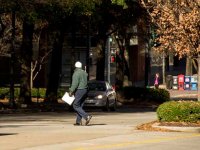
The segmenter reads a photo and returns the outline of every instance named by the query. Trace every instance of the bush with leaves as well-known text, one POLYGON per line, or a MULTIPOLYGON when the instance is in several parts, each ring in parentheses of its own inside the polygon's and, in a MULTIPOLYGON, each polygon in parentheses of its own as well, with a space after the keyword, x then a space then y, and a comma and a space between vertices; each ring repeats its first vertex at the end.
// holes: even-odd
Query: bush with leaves
MULTIPOLYGON (((4 87, 5 88, 0 88, 0 99, 9 98, 10 98, 10 88, 4 87)), ((14 97, 18 97, 19 95, 20 89, 19 88, 15 88, 14 97)))
POLYGON ((148 96, 150 96, 150 99, 155 101, 163 103, 161 102, 164 102, 171 100, 170 99, 170 95, 168 91, 164 89, 148 89, 148 96))
POLYGON ((32 88, 31 92, 33 93, 31 93, 32 97, 43 98, 45 98, 46 90, 46 88, 32 88))
MULTIPOLYGON (((31 93, 32 98, 45 98, 46 94, 46 88, 32 88, 31 93)), ((6 87, 4 88, 0 88, 0 99, 9 98, 10 96, 10 89, 6 87)), ((58 90, 57 97, 57 98, 61 98, 64 94, 66 91, 66 89, 61 88, 58 90)), ((21 88, 15 88, 14 97, 17 98, 19 97, 20 89, 21 88)))
POLYGON ((158 89, 146 88, 138 87, 134 87, 130 86, 132 87, 124 87, 123 90, 123 95, 125 99, 137 99, 137 100, 139 99, 140 101, 145 100, 152 101, 160 103, 162 103, 170 100, 170 95, 168 91, 164 89, 158 89))
POLYGON ((172 122, 170 121, 179 122, 195 122, 200 121, 200 102, 198 101, 169 101, 171 102, 167 102, 160 105, 157 110, 157 116, 159 121, 164 122, 172 122))

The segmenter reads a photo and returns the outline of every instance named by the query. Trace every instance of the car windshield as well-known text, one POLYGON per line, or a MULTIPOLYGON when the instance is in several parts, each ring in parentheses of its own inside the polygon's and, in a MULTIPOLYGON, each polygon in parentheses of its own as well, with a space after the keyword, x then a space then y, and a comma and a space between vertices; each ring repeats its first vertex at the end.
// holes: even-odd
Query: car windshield
POLYGON ((106 90, 106 86, 105 83, 88 83, 88 87, 90 91, 105 91, 106 90))

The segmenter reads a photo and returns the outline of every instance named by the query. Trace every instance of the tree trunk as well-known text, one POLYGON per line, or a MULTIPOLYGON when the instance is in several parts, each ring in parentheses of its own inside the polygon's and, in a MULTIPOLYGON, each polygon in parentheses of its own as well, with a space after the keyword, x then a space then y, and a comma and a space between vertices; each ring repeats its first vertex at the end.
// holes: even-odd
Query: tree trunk
POLYGON ((116 57, 116 75, 115 79, 116 77, 115 81, 115 85, 116 91, 118 91, 123 88, 124 74, 124 65, 123 60, 119 52, 118 54, 117 52, 116 57))
POLYGON ((128 81, 129 77, 129 69, 127 61, 129 61, 125 59, 125 48, 123 44, 123 39, 121 39, 121 41, 118 39, 116 39, 119 49, 118 53, 117 51, 116 54, 116 69, 115 84, 116 91, 118 91, 118 92, 122 89, 124 85, 124 80, 126 75, 128 78, 128 79, 126 78, 128 81))
POLYGON ((105 57, 101 57, 97 59, 97 63, 96 76, 96 80, 102 80, 102 82, 105 78, 104 79, 104 74, 105 66, 104 68, 105 64, 105 57))
POLYGON ((105 51, 106 39, 104 40, 100 39, 99 41, 100 41, 97 47, 98 47, 98 54, 97 63, 96 76, 96 80, 104 80, 105 78, 104 79, 105 65, 105 51))
POLYGON ((188 56, 186 59, 186 71, 185 75, 190 76, 192 75, 192 61, 191 57, 188 56))
POLYGON ((47 88, 46 95, 46 101, 50 102, 57 103, 57 91, 59 86, 59 82, 61 70, 62 62, 62 49, 64 36, 64 32, 61 30, 55 32, 55 40, 53 46, 52 56, 51 60, 50 69, 49 75, 47 88))
POLYGON ((198 84, 197 82, 198 86, 198 101, 200 101, 200 56, 198 56, 198 84))
POLYGON ((26 20, 23 23, 23 38, 21 50, 21 79, 20 84, 21 86, 20 91, 20 95, 19 99, 21 103, 27 104, 31 104, 31 97, 30 80, 31 69, 32 51, 32 41, 33 37, 34 25, 26 20))

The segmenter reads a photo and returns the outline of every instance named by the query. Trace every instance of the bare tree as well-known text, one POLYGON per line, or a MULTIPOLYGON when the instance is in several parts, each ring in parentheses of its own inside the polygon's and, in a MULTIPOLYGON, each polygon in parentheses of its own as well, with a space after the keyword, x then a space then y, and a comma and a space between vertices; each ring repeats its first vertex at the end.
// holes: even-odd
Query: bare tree
POLYGON ((47 58, 52 51, 51 49, 50 51, 49 51, 43 56, 42 56, 37 60, 31 62, 31 81, 30 79, 31 83, 31 89, 33 86, 33 81, 35 80, 39 73, 42 68, 43 65, 47 63, 47 58), (36 69, 37 67, 37 71, 36 69))

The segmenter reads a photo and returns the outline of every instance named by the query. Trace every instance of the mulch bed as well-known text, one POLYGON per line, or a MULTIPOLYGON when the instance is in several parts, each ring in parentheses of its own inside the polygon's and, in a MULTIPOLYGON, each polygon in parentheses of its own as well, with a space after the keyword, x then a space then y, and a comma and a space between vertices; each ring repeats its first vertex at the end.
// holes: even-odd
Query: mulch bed
POLYGON ((195 123, 187 122, 164 122, 154 121, 140 125, 136 127, 139 130, 153 131, 168 132, 178 132, 173 130, 167 129, 156 127, 153 126, 154 124, 158 124, 158 126, 164 126, 179 127, 200 127, 200 121, 199 121, 195 123))
POLYGON ((153 126, 156 122, 157 124, 157 121, 153 121, 153 122, 146 123, 138 126, 135 128, 138 130, 153 131, 167 132, 173 132, 171 130, 167 129, 160 128, 154 127, 153 126))
POLYGON ((159 125, 162 126, 168 126, 183 127, 200 127, 200 121, 195 123, 191 122, 160 122, 159 125))

